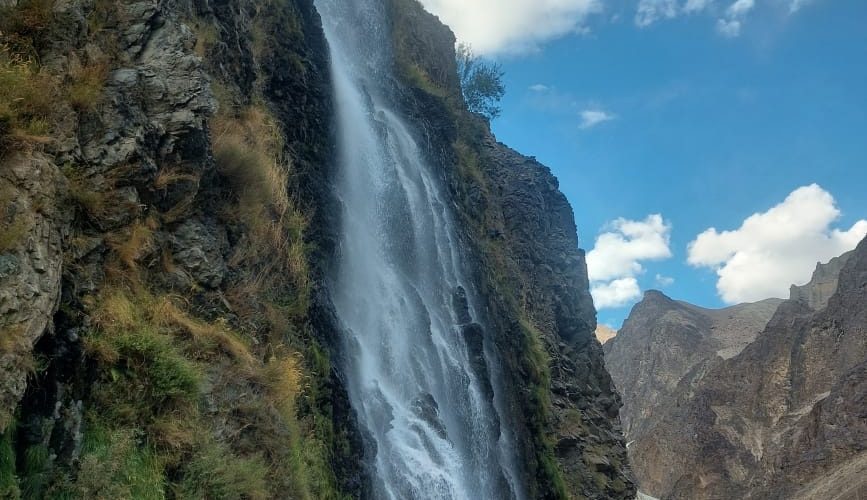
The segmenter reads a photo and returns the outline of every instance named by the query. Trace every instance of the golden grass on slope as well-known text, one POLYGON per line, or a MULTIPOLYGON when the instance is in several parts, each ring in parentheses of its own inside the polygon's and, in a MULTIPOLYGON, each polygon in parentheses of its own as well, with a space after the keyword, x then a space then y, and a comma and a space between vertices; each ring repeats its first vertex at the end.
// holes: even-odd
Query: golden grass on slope
POLYGON ((2 43, 3 35, 0 31, 0 155, 13 145, 24 146, 45 142, 50 128, 50 118, 56 105, 53 98, 55 82, 52 78, 41 71, 33 61, 14 52, 9 45, 2 43))
POLYGON ((257 307, 243 302, 245 297, 271 295, 289 285, 294 289, 294 303, 290 309, 300 314, 306 311, 310 285, 309 271, 304 240, 304 233, 309 223, 309 217, 300 210, 289 193, 291 166, 283 154, 282 136, 276 121, 260 106, 251 106, 235 114, 225 110, 214 119, 214 156, 218 171, 229 183, 238 203, 229 216, 246 227, 246 241, 239 245, 229 262, 230 266, 242 266, 251 270, 246 280, 233 286, 236 290, 227 292, 227 297, 240 309, 257 307))
POLYGON ((237 361, 249 366, 253 364, 254 358, 247 344, 240 339, 238 335, 219 322, 208 323, 194 318, 182 310, 179 306, 180 299, 176 297, 165 296, 157 299, 153 307, 153 319, 157 324, 189 336, 195 343, 206 347, 214 345, 237 361))
POLYGON ((97 62, 92 64, 75 67, 70 71, 71 81, 68 90, 68 99, 73 108, 80 112, 89 111, 93 110, 102 94, 103 89, 108 76, 109 67, 107 63, 103 62, 97 62))

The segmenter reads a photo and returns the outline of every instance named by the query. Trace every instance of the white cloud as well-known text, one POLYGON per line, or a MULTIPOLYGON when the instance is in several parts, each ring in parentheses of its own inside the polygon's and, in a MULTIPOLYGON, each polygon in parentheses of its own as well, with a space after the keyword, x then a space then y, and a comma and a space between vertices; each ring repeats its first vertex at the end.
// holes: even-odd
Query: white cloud
POLYGON ((599 310, 609 308, 615 308, 625 306, 641 297, 641 290, 635 277, 629 277, 598 284, 594 284, 591 288, 591 293, 593 297, 595 307, 599 310))
POLYGON ((717 22, 717 31, 724 36, 731 38, 736 37, 740 35, 741 23, 739 20, 735 20, 719 19, 717 22))
POLYGON ((656 286, 663 288, 670 286, 675 282, 675 279, 671 277, 662 275, 660 274, 656 274, 655 279, 656 286))
POLYGON ((687 13, 691 13, 698 12, 702 11, 709 7, 713 2, 713 0, 687 0, 683 8, 683 12, 687 13))
POLYGON ((591 281, 609 280, 615 278, 639 274, 644 271, 639 261, 646 260, 658 260, 672 257, 669 245, 671 226, 666 223, 660 214, 652 214, 642 221, 636 221, 620 218, 608 224, 605 231, 597 237, 594 247, 587 255, 587 262, 591 281))
POLYGON ((667 259, 672 256, 669 245, 671 226, 664 221, 661 215, 654 213, 641 222, 620 218, 608 224, 603 232, 597 238, 593 248, 587 255, 588 272, 591 283, 591 292, 597 309, 620 307, 640 297, 641 293, 636 276, 644 272, 642 261, 667 259))
POLYGON ((754 0, 737 0, 730 5, 726 11, 726 17, 718 19, 717 24, 717 31, 724 36, 731 38, 739 36, 741 31, 743 21, 747 14, 754 9, 755 5, 754 0))
POLYGON ((755 5, 754 0, 737 0, 732 4, 731 4, 727 11, 729 17, 732 18, 743 16, 753 9, 755 5))
POLYGON ((616 116, 610 113, 600 110, 588 109, 581 112, 581 123, 580 128, 585 129, 589 129, 607 121, 615 120, 616 116))
POLYGON ((424 6, 452 28, 459 40, 471 44, 477 53, 485 55, 504 52, 526 51, 545 41, 571 33, 585 31, 584 23, 588 16, 602 11, 602 0, 421 0, 424 6))
POLYGON ((676 17, 679 11, 678 7, 677 0, 640 0, 636 11, 635 20, 636 25, 640 27, 646 27, 661 19, 668 19, 676 17))
POLYGON ((791 0, 789 4, 789 14, 793 14, 797 12, 808 4, 813 3, 813 0, 791 0))
POLYGON ((529 87, 530 90, 536 92, 545 92, 549 90, 550 90, 549 87, 543 84, 534 84, 529 87))
POLYGON ((635 18, 635 24, 640 27, 646 27, 658 21, 668 19, 672 19, 682 14, 691 14, 701 12, 707 9, 713 4, 714 0, 685 0, 681 5, 680 0, 640 0, 637 7, 635 18))
POLYGON ((692 266, 713 268, 718 276, 717 289, 724 302, 735 303, 760 300, 770 297, 786 297, 790 284, 801 284, 808 281, 817 262, 826 261, 855 247, 867 233, 867 220, 859 220, 848 231, 830 227, 841 216, 832 195, 815 184, 794 190, 784 201, 765 212, 754 214, 745 220, 737 230, 719 232, 714 227, 705 231, 688 245, 688 261, 692 266))

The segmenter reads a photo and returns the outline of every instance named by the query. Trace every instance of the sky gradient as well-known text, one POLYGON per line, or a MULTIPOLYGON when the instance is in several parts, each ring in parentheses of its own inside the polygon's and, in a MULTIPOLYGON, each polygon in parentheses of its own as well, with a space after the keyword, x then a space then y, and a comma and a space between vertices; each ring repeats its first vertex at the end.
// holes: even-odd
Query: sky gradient
MULTIPOLYGON (((614 2, 587 0, 539 1, 510 0, 520 9, 560 9, 557 14, 574 18, 546 29, 535 24, 516 28, 516 35, 491 38, 489 26, 476 34, 466 15, 457 34, 503 64, 507 89, 502 115, 492 125, 499 140, 551 167, 573 207, 582 247, 591 250, 602 232, 611 235, 594 260, 611 264, 604 273, 597 264, 598 285, 662 289, 667 295, 708 307, 719 307, 741 298, 752 300, 787 289, 789 284, 760 283, 756 275, 779 281, 809 274, 816 260, 824 260, 864 236, 867 226, 867 170, 867 2, 851 0, 649 0, 614 2), (779 204, 779 208, 746 224, 742 231, 720 237, 719 232, 738 230, 752 214, 767 212, 779 204), (689 244, 712 227, 719 233, 705 236, 690 256, 689 244), (712 256, 728 246, 729 254, 712 256), (623 260, 620 273, 611 267, 623 260)), ((619 306, 600 307, 599 321, 618 328, 636 299, 636 290, 608 290, 631 298, 619 306)), ((427 0, 428 7, 448 22, 452 11, 448 0, 427 0)))

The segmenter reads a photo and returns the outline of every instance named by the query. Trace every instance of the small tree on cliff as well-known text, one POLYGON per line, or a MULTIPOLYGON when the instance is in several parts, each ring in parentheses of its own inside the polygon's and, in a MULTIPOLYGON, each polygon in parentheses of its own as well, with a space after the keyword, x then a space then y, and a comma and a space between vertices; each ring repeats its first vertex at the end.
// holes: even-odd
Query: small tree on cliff
POLYGON ((500 115, 501 109, 498 104, 505 92, 505 87, 502 81, 504 74, 499 64, 485 61, 475 55, 471 47, 467 44, 461 42, 456 49, 458 70, 463 96, 470 111, 484 115, 489 119, 493 119, 500 115))

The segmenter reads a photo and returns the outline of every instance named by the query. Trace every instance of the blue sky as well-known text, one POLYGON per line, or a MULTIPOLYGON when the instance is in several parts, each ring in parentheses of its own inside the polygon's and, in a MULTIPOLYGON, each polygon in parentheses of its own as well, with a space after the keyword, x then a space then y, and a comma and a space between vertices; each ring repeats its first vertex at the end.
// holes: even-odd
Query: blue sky
MULTIPOLYGON (((551 167, 573 206, 582 246, 590 251, 601 233, 612 236, 596 253, 595 261, 606 268, 600 287, 620 278, 643 289, 659 288, 672 297, 711 307, 785 293, 789 283, 809 275, 814 263, 852 247, 867 229, 867 121, 867 2, 860 0, 736 0, 651 0, 631 1, 573 0, 574 10, 554 14, 573 17, 571 25, 539 31, 538 25, 511 28, 518 34, 496 42, 490 27, 476 28, 470 23, 455 31, 502 64, 507 88, 502 115, 492 125, 499 140, 551 167), (702 235, 691 255, 687 246, 711 227, 719 231, 702 235)), ((632 288, 598 313, 600 321, 618 328, 637 298, 632 288)), ((448 0, 428 0, 429 6, 447 22, 462 9, 460 2, 449 10, 448 0)), ((545 1, 514 0, 517 10, 546 9, 545 1)), ((553 10, 564 3, 547 1, 553 10)))

